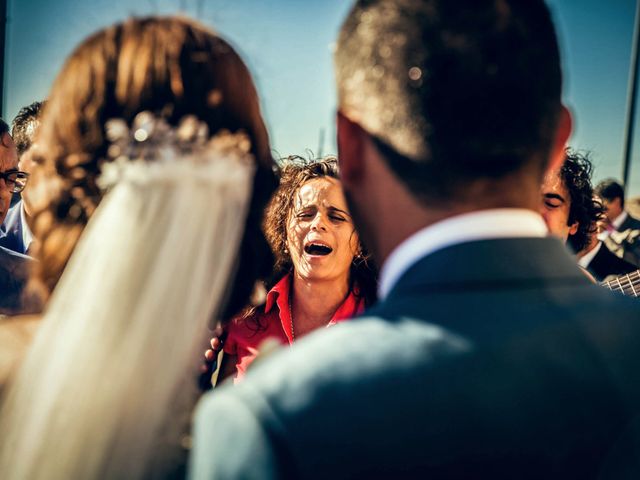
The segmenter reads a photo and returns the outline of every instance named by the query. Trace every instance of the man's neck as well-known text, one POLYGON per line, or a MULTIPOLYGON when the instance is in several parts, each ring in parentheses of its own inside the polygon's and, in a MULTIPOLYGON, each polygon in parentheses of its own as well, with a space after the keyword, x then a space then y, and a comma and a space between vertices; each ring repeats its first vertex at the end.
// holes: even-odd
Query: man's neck
POLYGON ((396 209, 403 215, 393 214, 393 209, 388 212, 387 221, 377 223, 383 228, 378 230, 376 237, 376 257, 382 266, 391 253, 401 244, 416 233, 426 228, 452 218, 467 214, 478 213, 493 210, 527 210, 539 215, 539 192, 536 188, 535 193, 529 194, 530 201, 526 202, 527 195, 523 195, 523 199, 515 199, 511 201, 505 196, 499 201, 494 202, 489 198, 473 203, 453 203, 447 208, 428 208, 420 204, 415 204, 396 209))
POLYGON ((400 244, 420 230, 447 219, 468 213, 494 209, 521 209, 540 212, 540 187, 544 170, 537 161, 532 160, 515 172, 496 178, 478 178, 458 187, 457 191, 438 196, 432 192, 433 200, 419 198, 409 187, 390 167, 370 138, 344 119, 340 126, 345 140, 340 143, 344 152, 343 182, 361 237, 368 249, 372 251, 379 266, 383 266, 389 256, 400 244))
POLYGON ((381 268, 379 286, 379 297, 384 298, 389 293, 393 286, 410 267, 421 259, 437 251, 457 244, 481 240, 515 238, 525 238, 543 237, 549 234, 547 228, 539 213, 524 209, 490 209, 486 210, 475 211, 450 217, 424 228, 406 239, 392 251, 381 268))

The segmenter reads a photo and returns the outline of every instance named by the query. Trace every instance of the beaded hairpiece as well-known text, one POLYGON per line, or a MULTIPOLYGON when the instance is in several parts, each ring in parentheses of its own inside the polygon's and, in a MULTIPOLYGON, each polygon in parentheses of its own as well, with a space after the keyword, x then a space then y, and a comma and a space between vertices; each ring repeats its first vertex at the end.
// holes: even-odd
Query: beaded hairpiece
POLYGON ((110 144, 107 150, 108 161, 103 162, 98 184, 102 189, 110 188, 122 178, 125 165, 131 171, 131 163, 158 163, 175 162, 176 158, 189 161, 193 164, 203 163, 212 158, 229 158, 245 165, 253 164, 250 152, 251 143, 247 134, 243 132, 232 133, 223 129, 210 138, 208 126, 193 115, 184 116, 175 127, 167 123, 165 119, 157 117, 150 112, 145 111, 136 115, 130 128, 123 119, 111 119, 106 124, 106 136, 110 144))

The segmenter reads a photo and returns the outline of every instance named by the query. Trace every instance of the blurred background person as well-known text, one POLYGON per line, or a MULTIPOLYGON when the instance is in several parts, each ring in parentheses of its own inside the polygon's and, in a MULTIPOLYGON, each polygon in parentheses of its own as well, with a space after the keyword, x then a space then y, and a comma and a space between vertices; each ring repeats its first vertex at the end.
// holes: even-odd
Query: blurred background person
POLYGON ((608 222, 608 231, 623 231, 629 229, 636 230, 640 229, 640 220, 630 215, 625 209, 625 198, 624 189, 621 183, 612 178, 608 178, 598 183, 595 190, 597 195, 602 199, 605 210, 605 215, 608 222))
POLYGON ((615 255, 640 268, 640 220, 630 215, 625 206, 625 197, 623 185, 611 178, 599 183, 596 188, 596 193, 602 200, 605 210, 605 223, 600 238, 615 255))
MULTIPOLYGON (((0 228, 0 245, 11 250, 21 253, 26 254, 33 240, 33 236, 28 223, 32 210, 26 193, 22 193, 22 198, 11 207, 4 222, 0 228)), ((20 170, 30 174, 33 169, 33 163, 30 155, 26 154, 33 143, 36 130, 38 128, 44 102, 37 101, 21 109, 13 120, 12 125, 12 136, 17 149, 20 170)))
MULTIPOLYGON (((275 258, 275 266, 265 303, 248 311, 229 325, 224 347, 225 355, 221 366, 223 378, 232 375, 238 380, 242 378, 251 362, 257 357, 260 345, 269 338, 277 340, 280 344, 289 345, 313 330, 332 325, 356 316, 376 300, 376 273, 355 229, 338 177, 338 166, 336 157, 310 161, 294 156, 287 159, 282 167, 280 184, 266 212, 264 226, 265 233, 275 258)), ((212 351, 207 354, 211 360, 212 351)))
POLYGON ((601 218, 603 211, 602 205, 594 195, 591 179, 593 167, 588 155, 567 149, 564 162, 559 169, 546 175, 542 186, 543 204, 541 213, 548 226, 550 233, 562 239, 578 257, 578 264, 594 277, 595 281, 601 281, 609 275, 617 275, 630 272, 636 269, 633 265, 617 258, 597 238, 597 223, 601 218))
MULTIPOLYGON (((22 312, 26 309, 22 297, 22 293, 27 280, 28 273, 30 266, 30 259, 20 253, 7 248, 0 241, 0 314, 13 314, 22 312)), ((0 224, 2 224, 10 211, 11 200, 15 193, 20 193, 25 187, 28 180, 28 174, 19 170, 16 146, 9 133, 9 126, 0 118, 0 175, 3 179, 0 183, 0 224)), ((5 234, 0 227, 0 238, 5 234)))
POLYGON ((0 192, 0 224, 3 224, 9 210, 13 194, 22 190, 26 184, 28 176, 20 173, 18 166, 18 156, 16 146, 9 132, 9 127, 5 121, 0 118, 0 174, 2 174, 3 181, 0 192))
POLYGON ((0 414, 0 469, 3 479, 171 478, 182 475, 192 405, 197 395, 196 376, 209 322, 232 317, 244 306, 257 278, 269 274, 272 256, 260 228, 264 208, 275 185, 269 141, 253 81, 244 63, 228 43, 198 23, 182 18, 153 17, 129 20, 97 32, 80 44, 67 60, 52 89, 34 145, 33 203, 36 264, 30 286, 50 300, 36 335, 7 390, 0 414))
MULTIPOLYGON (((582 250, 577 252, 578 264, 589 272, 597 282, 609 281, 615 278, 637 271, 637 267, 614 254, 603 241, 599 239, 599 235, 594 233, 589 236, 589 242, 582 250)), ((600 226, 605 213, 601 213, 595 223, 600 234, 600 226)), ((594 201, 601 205, 599 197, 595 196, 594 201)))

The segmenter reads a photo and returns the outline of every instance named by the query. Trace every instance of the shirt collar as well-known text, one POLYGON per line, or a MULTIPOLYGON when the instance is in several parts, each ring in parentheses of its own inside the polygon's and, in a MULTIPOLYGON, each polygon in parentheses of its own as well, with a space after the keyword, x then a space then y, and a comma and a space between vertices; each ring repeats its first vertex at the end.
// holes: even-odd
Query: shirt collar
POLYGON ((596 246, 590 251, 589 252, 578 259, 578 265, 586 269, 596 255, 602 247, 602 243, 603 242, 599 241, 596 246))
POLYGON ((616 217, 612 223, 612 225, 617 231, 627 218, 628 216, 627 212, 623 210, 621 214, 616 217))
POLYGON ((33 235, 31 231, 27 222, 25 209, 24 206, 24 202, 22 202, 20 208, 20 212, 22 228, 22 238, 25 251, 28 249, 33 240, 33 235))
POLYGON ((547 227, 539 214, 530 210, 520 209, 491 209, 454 216, 423 228, 400 243, 391 253, 383 265, 381 271, 378 291, 380 299, 384 299, 403 274, 420 259, 436 251, 452 245, 479 240, 495 238, 543 237, 548 234, 547 227))
MULTIPOLYGON (((268 292, 265 304, 265 313, 269 313, 276 304, 279 311, 278 313, 281 324, 289 343, 293 343, 293 333, 291 329, 291 317, 289 301, 290 290, 291 286, 292 274, 288 273, 268 292)), ((359 296, 359 289, 356 284, 349 293, 347 297, 334 313, 328 325, 333 325, 339 322, 353 317, 358 314, 362 313, 364 309, 364 299, 359 296)))
POLYGON ((288 273, 275 284, 267 294, 265 305, 265 313, 269 313, 276 304, 277 304, 281 312, 283 310, 283 306, 288 306, 291 273, 288 273))

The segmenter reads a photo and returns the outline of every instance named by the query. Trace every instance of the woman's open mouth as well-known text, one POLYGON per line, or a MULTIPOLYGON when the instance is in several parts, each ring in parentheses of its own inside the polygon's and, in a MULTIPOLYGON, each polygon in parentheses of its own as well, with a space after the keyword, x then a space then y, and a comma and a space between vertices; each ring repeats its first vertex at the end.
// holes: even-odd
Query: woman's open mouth
POLYGON ((304 250, 308 255, 315 256, 325 256, 330 254, 333 250, 331 247, 323 243, 317 242, 311 242, 304 246, 304 250))

